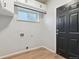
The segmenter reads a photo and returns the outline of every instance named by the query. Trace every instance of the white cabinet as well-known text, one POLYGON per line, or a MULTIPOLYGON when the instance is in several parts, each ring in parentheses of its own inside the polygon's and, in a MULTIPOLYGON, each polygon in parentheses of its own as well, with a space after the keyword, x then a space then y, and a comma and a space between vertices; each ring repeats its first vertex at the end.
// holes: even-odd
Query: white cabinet
POLYGON ((47 8, 45 4, 39 2, 34 0, 30 0, 26 1, 29 2, 25 4, 27 4, 34 7, 44 11, 48 10, 45 8, 47 8))
POLYGON ((14 12, 14 0, 0 0, 0 14, 7 15, 12 15, 14 12))
POLYGON ((22 4, 19 5, 23 4, 27 6, 27 7, 30 6, 30 8, 31 8, 38 11, 45 12, 47 11, 47 5, 34 0, 17 0, 15 1, 22 4))

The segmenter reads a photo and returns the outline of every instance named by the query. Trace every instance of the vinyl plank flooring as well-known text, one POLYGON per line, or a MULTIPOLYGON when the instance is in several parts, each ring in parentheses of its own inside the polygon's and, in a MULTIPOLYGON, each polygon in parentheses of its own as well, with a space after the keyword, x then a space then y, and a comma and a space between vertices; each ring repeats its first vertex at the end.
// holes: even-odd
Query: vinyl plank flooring
POLYGON ((3 59, 66 59, 62 57, 54 53, 53 53, 50 51, 44 48, 40 48, 38 49, 34 49, 36 50, 26 52, 21 54, 16 55, 5 58, 3 59))

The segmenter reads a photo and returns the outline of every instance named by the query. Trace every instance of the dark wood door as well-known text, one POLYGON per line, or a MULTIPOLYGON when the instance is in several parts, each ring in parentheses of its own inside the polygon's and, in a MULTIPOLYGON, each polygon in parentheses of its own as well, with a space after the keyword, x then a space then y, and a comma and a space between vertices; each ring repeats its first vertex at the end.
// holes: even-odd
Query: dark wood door
POLYGON ((57 9, 57 53, 69 59, 74 59, 72 58, 77 59, 79 59, 79 8, 71 9, 72 10, 68 9, 70 10, 65 10, 66 9, 65 6, 63 6, 57 9), (64 10, 64 13, 63 11, 64 10))
POLYGON ((67 15, 63 14, 59 16, 58 17, 57 24, 58 22, 57 27, 57 53, 61 55, 66 56, 65 54, 67 54, 67 49, 66 51, 67 47, 67 42, 68 44, 66 37, 67 33, 66 28, 66 16, 67 15))

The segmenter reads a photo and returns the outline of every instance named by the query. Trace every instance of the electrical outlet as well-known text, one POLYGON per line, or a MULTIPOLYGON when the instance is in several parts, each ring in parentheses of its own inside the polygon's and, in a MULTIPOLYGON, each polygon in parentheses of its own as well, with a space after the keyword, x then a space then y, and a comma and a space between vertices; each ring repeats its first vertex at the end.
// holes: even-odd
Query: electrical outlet
POLYGON ((20 33, 20 37, 24 37, 24 33, 20 33))

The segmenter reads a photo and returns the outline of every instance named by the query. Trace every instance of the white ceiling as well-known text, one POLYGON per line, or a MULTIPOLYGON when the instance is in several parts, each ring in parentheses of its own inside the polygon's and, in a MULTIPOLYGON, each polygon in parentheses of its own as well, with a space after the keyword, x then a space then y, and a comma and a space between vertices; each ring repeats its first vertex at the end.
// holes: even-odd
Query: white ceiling
POLYGON ((48 0, 36 0, 42 3, 45 3, 46 5, 47 1, 48 0))

